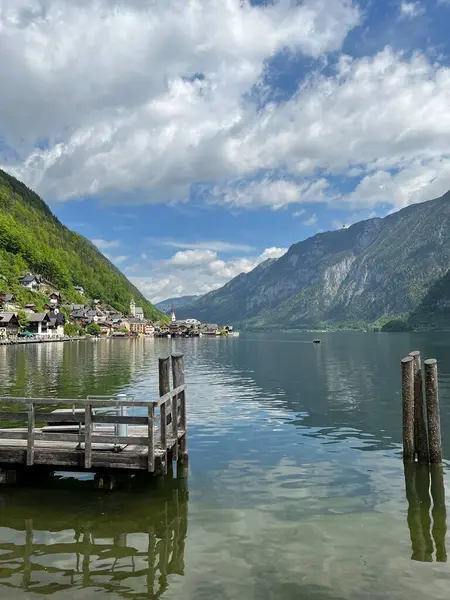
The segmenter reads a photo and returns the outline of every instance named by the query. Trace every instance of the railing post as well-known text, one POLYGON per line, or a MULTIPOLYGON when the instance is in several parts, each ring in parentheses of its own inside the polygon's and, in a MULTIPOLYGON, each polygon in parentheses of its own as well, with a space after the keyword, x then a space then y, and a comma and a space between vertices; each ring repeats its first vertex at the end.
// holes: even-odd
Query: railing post
POLYGON ((424 414, 423 392, 421 366, 421 359, 419 351, 414 351, 409 353, 409 356, 413 357, 414 361, 414 408, 415 430, 415 450, 417 454, 419 462, 428 463, 429 461, 428 440, 427 431, 424 414))
POLYGON ((34 463, 34 449, 35 427, 35 403, 31 402, 29 405, 28 414, 28 423, 27 446, 27 466, 32 466, 34 463))
POLYGON ((403 419, 403 460, 406 462, 414 462, 415 457, 414 438, 414 358, 409 356, 401 360, 402 376, 402 397, 403 419))
MULTIPOLYGON (((184 385, 184 355, 181 353, 174 353, 172 356, 172 366, 173 388, 176 388, 184 385)), ((175 443, 174 450, 175 448, 174 459, 178 460, 179 453, 178 432, 178 400, 182 401, 184 392, 179 393, 172 398, 172 432, 175 443)))
MULTIPOLYGON (((179 394, 180 402, 180 429, 184 432, 179 442, 177 469, 177 477, 184 479, 187 475, 188 459, 187 436, 187 426, 186 403, 186 391, 184 390, 179 394)), ((184 358, 183 354, 176 354, 172 356, 174 388, 185 384, 184 358)), ((177 414, 177 420, 178 418, 178 411, 177 414)))
POLYGON ((85 408, 85 466, 86 470, 92 467, 92 446, 91 442, 92 426, 92 405, 88 404, 85 408))
MULTIPOLYGON (((161 397, 170 392, 170 357, 159 358, 159 393, 161 397)), ((165 401, 160 407, 160 432, 161 448, 164 453, 164 459, 163 471, 165 475, 167 471, 167 427, 166 404, 165 401)))
POLYGON ((154 408, 153 404, 148 407, 148 472, 153 472, 155 467, 154 462, 154 408))
POLYGON ((438 390, 438 382, 437 363, 436 359, 429 359, 424 361, 425 371, 425 380, 426 402, 427 412, 430 464, 442 464, 441 435, 438 390))

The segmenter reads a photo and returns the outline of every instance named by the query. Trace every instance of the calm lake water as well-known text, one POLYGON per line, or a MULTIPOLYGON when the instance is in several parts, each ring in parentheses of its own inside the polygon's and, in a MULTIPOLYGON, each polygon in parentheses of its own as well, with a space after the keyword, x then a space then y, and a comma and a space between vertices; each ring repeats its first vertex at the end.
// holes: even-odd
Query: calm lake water
POLYGON ((408 501, 401 452, 400 359, 413 349, 438 359, 444 456, 450 458, 450 341, 447 334, 387 334, 355 333, 321 334, 322 345, 312 345, 310 334, 247 334, 235 339, 153 340, 124 340, 0 348, 0 394, 77 397, 93 394, 134 393, 137 399, 157 396, 157 357, 175 349, 185 353, 188 405, 190 473, 186 483, 168 478, 110 493, 93 491, 90 481, 67 481, 48 489, 0 488, 0 598, 11 599, 50 596, 56 599, 151 598, 194 600, 403 599, 448 598, 450 587, 450 565, 445 561, 445 510, 438 487, 433 510, 428 493, 428 472, 408 473, 408 501))

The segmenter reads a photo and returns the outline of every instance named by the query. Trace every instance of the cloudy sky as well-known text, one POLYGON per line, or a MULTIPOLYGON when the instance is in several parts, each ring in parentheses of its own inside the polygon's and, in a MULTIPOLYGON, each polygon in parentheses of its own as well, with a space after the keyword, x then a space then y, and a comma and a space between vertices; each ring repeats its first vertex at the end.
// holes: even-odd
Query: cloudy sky
POLYGON ((270 0, 0 0, 0 165, 38 191, 63 222, 95 242, 152 300, 209 291, 268 257, 280 256, 289 245, 313 234, 440 195, 450 188, 450 47, 446 25, 450 20, 450 0, 401 1, 397 0, 270 0))

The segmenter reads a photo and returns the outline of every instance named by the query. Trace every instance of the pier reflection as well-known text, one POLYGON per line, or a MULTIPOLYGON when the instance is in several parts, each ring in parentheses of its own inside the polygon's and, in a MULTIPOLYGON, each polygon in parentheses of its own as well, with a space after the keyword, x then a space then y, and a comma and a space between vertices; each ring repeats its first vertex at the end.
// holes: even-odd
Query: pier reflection
POLYGON ((92 490, 82 498, 78 492, 57 492, 50 503, 48 498, 49 490, 30 491, 0 496, 0 595, 6 597, 16 589, 45 595, 82 588, 113 593, 124 598, 159 598, 168 588, 168 576, 184 576, 184 551, 187 534, 188 492, 182 481, 172 480, 163 486, 154 485, 151 490, 133 490, 121 493, 93 495, 92 490))
POLYGON ((404 466, 406 496, 408 503, 408 509, 407 520, 410 533, 412 552, 411 559, 422 562, 447 562, 447 555, 445 543, 445 538, 447 530, 446 519, 445 491, 442 467, 434 465, 411 463, 404 466))

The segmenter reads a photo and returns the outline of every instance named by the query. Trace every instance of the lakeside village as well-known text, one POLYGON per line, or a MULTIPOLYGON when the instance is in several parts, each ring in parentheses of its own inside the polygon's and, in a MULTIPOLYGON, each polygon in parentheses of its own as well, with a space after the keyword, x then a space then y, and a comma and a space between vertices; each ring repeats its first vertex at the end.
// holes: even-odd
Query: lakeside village
MULTIPOLYGON (((94 299, 90 304, 65 304, 62 296, 53 284, 39 276, 29 273, 19 278, 19 284, 33 292, 45 293, 49 299, 43 311, 38 311, 33 303, 22 306, 18 303, 14 294, 0 292, 0 343, 11 343, 31 341, 60 341, 85 337, 112 337, 116 338, 133 337, 167 337, 238 336, 231 326, 220 327, 216 324, 204 324, 195 319, 177 320, 173 305, 169 322, 163 321, 152 322, 145 319, 142 307, 136 306, 134 299, 130 301, 129 314, 125 315, 104 305, 100 299, 94 299)), ((81 295, 85 295, 85 291, 80 285, 74 289, 81 295)))

